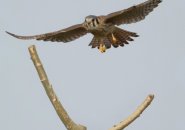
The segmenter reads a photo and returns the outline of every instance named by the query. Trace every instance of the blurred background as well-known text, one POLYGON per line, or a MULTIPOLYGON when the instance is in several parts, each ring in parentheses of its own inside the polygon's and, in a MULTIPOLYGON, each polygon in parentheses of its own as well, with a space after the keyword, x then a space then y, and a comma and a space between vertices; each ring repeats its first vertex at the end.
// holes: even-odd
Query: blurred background
POLYGON ((129 130, 146 129, 151 130, 162 130, 166 129, 171 130, 181 130, 185 129, 185 68, 185 42, 184 38, 185 30, 185 7, 184 9, 185 1, 181 0, 165 0, 144 20, 135 24, 125 25, 119 26, 130 31, 137 32, 140 36, 128 45, 124 47, 114 48, 109 49, 106 53, 102 54, 96 49, 92 49, 88 46, 93 36, 89 34, 75 41, 66 44, 37 41, 25 41, 16 39, 6 34, 5 31, 9 31, 16 34, 25 35, 39 34, 58 30, 84 21, 85 16, 90 15, 103 15, 126 8, 139 3, 144 2, 144 0, 94 0, 90 1, 84 0, 13 0, 1 0, 0 9, 0 103, 0 129, 5 130, 64 130, 65 128, 56 114, 40 82, 36 71, 30 58, 28 47, 35 44, 38 52, 49 78, 59 98, 73 120, 77 123, 85 125, 90 130, 106 130, 124 119, 133 112, 136 108, 145 98, 150 93, 155 95, 154 101, 138 119, 127 128, 129 130))

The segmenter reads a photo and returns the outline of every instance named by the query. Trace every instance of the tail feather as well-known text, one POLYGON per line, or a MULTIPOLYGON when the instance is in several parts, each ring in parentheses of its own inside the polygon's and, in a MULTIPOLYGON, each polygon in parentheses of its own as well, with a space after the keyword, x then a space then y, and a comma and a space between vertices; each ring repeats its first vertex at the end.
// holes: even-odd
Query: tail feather
POLYGON ((111 34, 107 36, 108 40, 110 41, 111 45, 115 47, 115 48, 119 46, 117 44, 113 44, 113 42, 114 42, 111 34))
POLYGON ((92 40, 89 45, 90 46, 92 46, 92 48, 95 48, 99 46, 99 40, 95 37, 94 36, 92 40))
POLYGON ((92 46, 92 48, 96 48, 97 46, 97 48, 101 45, 99 44, 104 44, 107 49, 109 49, 111 47, 111 43, 109 39, 107 38, 109 37, 105 37, 101 39, 96 37, 95 35, 89 45, 90 46, 92 46))
POLYGON ((134 40, 130 37, 138 37, 138 35, 136 33, 127 31, 119 28, 117 26, 115 30, 113 33, 113 34, 116 38, 118 42, 119 45, 122 46, 124 46, 121 44, 129 44, 128 40, 129 41, 133 41, 134 40))
POLYGON ((107 38, 109 37, 105 37, 103 40, 103 44, 104 43, 106 48, 108 49, 111 48, 111 43, 109 39, 107 38))
POLYGON ((99 47, 103 44, 106 48, 107 49, 111 48, 111 46, 115 47, 116 48, 120 46, 122 47, 126 44, 130 44, 129 43, 128 41, 132 41, 135 40, 131 37, 138 37, 138 35, 136 33, 127 31, 119 28, 117 26, 114 31, 106 36, 104 37, 100 37, 94 36, 92 40, 89 45, 90 46, 92 46, 92 48, 96 48, 96 46, 99 50, 99 47))

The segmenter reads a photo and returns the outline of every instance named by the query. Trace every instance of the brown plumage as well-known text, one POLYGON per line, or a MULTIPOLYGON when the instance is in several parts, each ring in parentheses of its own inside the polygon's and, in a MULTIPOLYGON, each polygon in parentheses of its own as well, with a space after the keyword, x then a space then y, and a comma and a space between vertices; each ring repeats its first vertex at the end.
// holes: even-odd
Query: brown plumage
POLYGON ((42 35, 26 36, 21 36, 8 32, 7 33, 19 39, 25 39, 23 40, 33 39, 46 41, 59 42, 64 42, 64 43, 72 41, 89 33, 93 34, 94 36, 92 40, 89 45, 93 48, 97 48, 102 52, 104 52, 112 46, 116 48, 120 46, 124 47, 124 45, 129 43, 129 41, 133 41, 132 37, 136 37, 138 36, 136 33, 127 31, 116 27, 122 24, 129 24, 137 22, 142 20, 151 12, 152 12, 155 7, 157 7, 161 0, 149 0, 147 1, 142 3, 123 10, 108 14, 109 15, 102 16, 98 16, 90 15, 86 17, 84 22, 82 24, 78 24, 61 30, 49 33, 41 34, 42 35))
MULTIPOLYGON (((111 48, 111 45, 116 48, 119 46, 122 46, 123 48, 124 44, 129 44, 128 41, 132 41, 134 40, 130 37, 137 37, 139 36, 135 33, 124 30, 117 27, 115 27, 115 30, 110 34, 103 38, 103 44, 104 42, 105 46, 107 49, 111 48), (113 40, 113 36, 115 37, 116 41, 113 40)), ((96 36, 95 35, 89 45, 90 46, 92 46, 92 48, 99 47, 101 43, 100 40, 102 40, 102 38, 103 37, 99 38, 96 36)))

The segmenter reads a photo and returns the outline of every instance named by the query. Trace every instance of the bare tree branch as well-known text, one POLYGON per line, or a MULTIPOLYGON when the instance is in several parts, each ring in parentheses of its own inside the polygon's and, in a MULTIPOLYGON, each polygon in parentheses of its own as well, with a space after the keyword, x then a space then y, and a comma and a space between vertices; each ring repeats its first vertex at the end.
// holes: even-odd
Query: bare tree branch
POLYGON ((49 82, 48 78, 41 62, 37 53, 36 49, 34 45, 33 45, 29 47, 29 52, 31 56, 31 58, 37 71, 44 88, 48 96, 56 111, 59 117, 67 129, 68 130, 86 130, 86 127, 81 125, 78 125, 72 121, 72 120, 69 116, 64 108, 58 99, 53 89, 51 84, 49 82))
POLYGON ((147 97, 141 105, 139 106, 138 107, 135 111, 136 112, 134 112, 128 117, 124 120, 122 121, 118 124, 109 129, 110 130, 122 130, 128 126, 130 124, 141 115, 144 110, 148 107, 154 98, 154 95, 148 95, 147 97))
MULTIPOLYGON (((31 58, 38 73, 40 79, 46 92, 58 115, 61 120, 67 129, 68 130, 86 130, 86 127, 82 125, 78 125, 75 123, 73 121, 69 116, 64 108, 58 99, 53 89, 51 84, 49 82, 48 78, 41 62, 37 53, 36 49, 34 45, 33 45, 29 47, 29 51, 31 56, 31 58)), ((148 95, 147 97, 141 105, 128 117, 124 120, 122 121, 118 124, 109 129, 110 130, 121 130, 128 126, 130 124, 141 115, 142 112, 149 106, 152 101, 154 97, 154 95, 148 95)))

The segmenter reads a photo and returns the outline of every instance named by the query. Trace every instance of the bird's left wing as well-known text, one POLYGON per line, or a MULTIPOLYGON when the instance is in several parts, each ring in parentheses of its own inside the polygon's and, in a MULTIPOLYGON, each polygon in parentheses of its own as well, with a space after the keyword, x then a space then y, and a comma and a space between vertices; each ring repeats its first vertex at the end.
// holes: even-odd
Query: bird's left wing
POLYGON ((19 39, 27 40, 32 39, 47 41, 58 42, 67 42, 72 41, 86 34, 87 34, 87 30, 86 29, 83 25, 84 24, 78 24, 73 26, 72 26, 65 29, 64 29, 57 31, 43 34, 30 36, 22 36, 16 35, 12 33, 8 32, 7 33, 14 37, 18 38, 19 39))
POLYGON ((130 7, 130 8, 119 11, 109 14, 105 17, 105 21, 106 23, 110 23, 115 25, 126 24, 134 23, 144 19, 146 15, 147 16, 150 12, 152 12, 155 7, 157 7, 160 2, 162 2, 162 0, 149 0, 147 1, 142 3, 135 6, 130 7))

